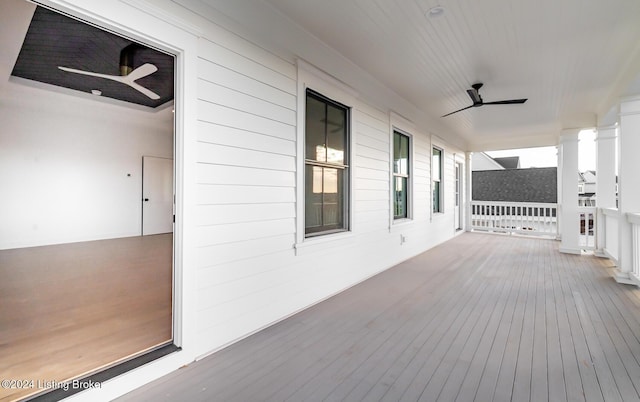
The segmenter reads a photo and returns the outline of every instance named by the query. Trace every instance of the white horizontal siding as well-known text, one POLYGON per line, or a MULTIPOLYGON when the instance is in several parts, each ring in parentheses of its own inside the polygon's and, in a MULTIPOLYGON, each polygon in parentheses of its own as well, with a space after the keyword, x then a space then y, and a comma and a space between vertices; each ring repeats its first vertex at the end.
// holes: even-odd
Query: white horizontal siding
POLYGON ((272 85, 258 81, 254 77, 248 76, 208 60, 200 58, 198 68, 201 81, 206 81, 218 84, 222 86, 227 85, 232 85, 234 90, 247 95, 254 96, 259 93, 264 100, 291 110, 296 110, 296 96, 293 94, 272 85))
POLYGON ((224 126, 207 122, 200 121, 198 128, 198 140, 201 142, 255 150, 277 154, 295 156, 295 141, 289 140, 244 130, 233 127, 224 126))
POLYGON ((198 205, 223 204, 251 204, 274 203, 291 203, 295 202, 294 188, 290 187, 245 186, 243 185, 201 185, 197 185, 197 193, 198 205))
POLYGON ((361 177, 357 177, 355 181, 353 186, 355 190, 382 190, 389 191, 390 187, 390 182, 388 177, 384 179, 378 180, 365 178, 361 177))
MULTIPOLYGON (((286 250, 288 255, 292 255, 293 244, 295 243, 294 234, 287 234, 278 236, 249 240, 242 242, 210 245, 201 247, 197 249, 197 260, 196 267, 200 269, 213 266, 219 266, 237 261, 249 260, 254 258, 258 258, 286 250)), ((259 269, 261 263, 256 260, 252 263, 252 269, 259 269)), ((202 317, 202 319, 215 319, 215 317, 202 317)))
POLYGON ((292 263, 295 261, 290 251, 292 243, 289 243, 287 248, 277 248, 274 250, 270 241, 281 239, 285 241, 290 237, 282 236, 279 236, 271 238, 252 241, 251 244, 257 245, 256 249, 262 249, 263 253, 252 255, 244 255, 240 258, 220 264, 209 266, 203 266, 198 271, 198 288, 207 291, 214 287, 228 282, 239 281, 249 277, 276 269, 281 265, 287 263, 292 263), (272 246, 268 249, 264 247, 267 245, 272 246))
POLYGON ((248 57, 244 54, 237 53, 242 50, 240 48, 234 51, 223 47, 212 41, 201 39, 199 43, 200 44, 199 55, 202 59, 220 64, 236 72, 294 95, 296 90, 295 71, 295 66, 283 64, 280 59, 263 54, 261 58, 256 59, 257 54, 253 50, 250 54, 254 57, 248 57))
POLYGON ((293 121, 289 124, 260 116, 244 111, 235 109, 209 102, 201 101, 198 105, 198 119, 203 122, 207 122, 270 136, 281 138, 286 140, 295 141, 295 126, 293 121))
POLYGON ((384 170, 374 169, 363 167, 356 167, 356 173, 358 178, 374 180, 389 181, 390 176, 389 175, 389 168, 384 170))
POLYGON ((253 150, 207 143, 200 143, 198 150, 198 161, 202 163, 206 163, 235 166, 241 166, 283 171, 290 172, 295 170, 295 157, 267 152, 253 150))
POLYGON ((196 207, 196 220, 199 225, 215 225, 233 223, 290 218, 295 218, 295 205, 292 203, 271 203, 269 204, 249 204, 217 205, 200 205, 196 207))
POLYGON ((198 95, 201 100, 239 110, 259 116, 287 124, 292 124, 295 120, 295 111, 283 107, 262 99, 251 96, 223 86, 206 81, 200 79, 198 87, 198 95))
MULTIPOLYGON (((444 228, 434 232, 435 223, 429 224, 430 139, 424 132, 414 132, 413 189, 414 220, 399 228, 390 228, 390 113, 371 106, 364 100, 357 98, 351 106, 354 131, 351 167, 350 215, 353 223, 352 234, 342 241, 315 244, 304 248, 304 253, 296 253, 296 220, 305 218, 296 216, 296 199, 301 192, 296 190, 297 156, 297 73, 296 66, 251 43, 231 34, 210 35, 221 31, 219 27, 211 27, 200 42, 198 65, 198 114, 195 225, 192 234, 196 248, 197 314, 199 343, 203 353, 221 346, 326 297, 451 236, 444 228), (404 245, 400 245, 400 233, 410 240, 404 245)), ((449 182, 450 170, 445 170, 445 183, 449 182)))
POLYGON ((198 240, 196 244, 199 247, 215 244, 231 243, 240 241, 251 240, 293 233, 295 230, 295 223, 293 218, 288 218, 284 219, 280 219, 262 220, 250 222, 235 223, 214 225, 197 226, 195 230, 195 235, 198 240))

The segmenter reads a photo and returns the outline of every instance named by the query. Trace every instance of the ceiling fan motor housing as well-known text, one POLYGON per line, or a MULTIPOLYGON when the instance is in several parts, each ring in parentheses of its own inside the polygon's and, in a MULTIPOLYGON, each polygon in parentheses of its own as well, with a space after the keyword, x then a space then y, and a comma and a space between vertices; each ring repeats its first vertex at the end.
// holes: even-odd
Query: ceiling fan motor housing
POLYGON ((139 48, 137 44, 133 43, 123 48, 120 54, 120 62, 119 66, 120 70, 120 76, 126 76, 131 73, 134 69, 134 57, 139 48))

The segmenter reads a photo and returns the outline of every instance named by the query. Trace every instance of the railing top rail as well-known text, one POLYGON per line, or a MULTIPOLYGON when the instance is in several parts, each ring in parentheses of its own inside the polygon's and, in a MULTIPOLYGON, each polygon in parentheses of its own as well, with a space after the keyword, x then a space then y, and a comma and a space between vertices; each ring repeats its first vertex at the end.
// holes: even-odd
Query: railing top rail
POLYGON ((627 219, 630 223, 638 225, 640 225, 640 213, 627 213, 627 219))
POLYGON ((484 201, 472 200, 471 203, 473 205, 478 205, 501 206, 515 206, 532 207, 556 208, 559 205, 556 203, 543 203, 521 202, 516 202, 494 201, 484 201))
POLYGON ((579 206, 578 209, 579 212, 595 212, 597 208, 596 207, 588 206, 579 206))
POLYGON ((618 209, 616 208, 601 208, 602 211, 604 215, 613 216, 617 216, 618 214, 618 209))

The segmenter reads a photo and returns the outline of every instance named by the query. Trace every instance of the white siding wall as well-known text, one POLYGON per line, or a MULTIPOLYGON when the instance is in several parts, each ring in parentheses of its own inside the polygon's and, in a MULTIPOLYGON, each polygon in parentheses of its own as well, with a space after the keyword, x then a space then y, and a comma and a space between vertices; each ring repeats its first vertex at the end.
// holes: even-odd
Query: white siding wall
POLYGON ((453 150, 441 140, 436 144, 445 150, 444 180, 445 184, 444 213, 431 217, 430 171, 431 139, 427 127, 416 128, 412 133, 414 140, 413 182, 413 221, 390 226, 390 123, 390 113, 356 96, 352 108, 354 153, 352 163, 352 234, 335 241, 324 241, 296 250, 296 201, 304 192, 296 188, 297 75, 297 64, 212 25, 207 25, 199 42, 198 65, 197 225, 195 229, 196 254, 198 349, 204 354, 214 350, 328 297, 453 236, 454 185, 453 150), (400 235, 408 241, 401 246, 400 235))

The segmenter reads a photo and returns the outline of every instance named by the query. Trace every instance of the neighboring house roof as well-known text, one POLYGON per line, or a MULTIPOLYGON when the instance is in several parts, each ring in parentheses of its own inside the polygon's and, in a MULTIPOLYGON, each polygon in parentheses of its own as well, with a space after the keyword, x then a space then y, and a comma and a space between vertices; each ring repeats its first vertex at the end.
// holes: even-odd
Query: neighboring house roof
POLYGON ((584 172, 583 171, 582 176, 584 178, 585 183, 595 183, 596 179, 596 175, 595 171, 588 170, 584 172))
POLYGON ((478 201, 499 201, 522 202, 553 203, 557 202, 557 167, 550 167, 548 168, 508 169, 504 170, 480 171, 472 171, 472 199, 478 201))
POLYGON ((519 169, 520 167, 520 163, 519 156, 513 156, 511 157, 503 157, 493 158, 494 160, 506 169, 519 169))

